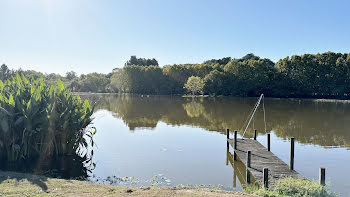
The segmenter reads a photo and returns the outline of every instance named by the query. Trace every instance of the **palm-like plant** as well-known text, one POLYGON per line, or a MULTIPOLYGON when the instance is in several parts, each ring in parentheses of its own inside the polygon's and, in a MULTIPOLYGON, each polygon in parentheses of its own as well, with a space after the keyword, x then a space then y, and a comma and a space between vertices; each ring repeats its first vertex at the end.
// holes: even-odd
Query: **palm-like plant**
POLYGON ((80 157, 90 161, 89 158, 93 153, 87 151, 89 146, 94 146, 93 136, 96 132, 95 128, 90 126, 92 121, 93 108, 91 108, 87 100, 82 101, 79 96, 74 96, 70 91, 65 88, 59 79, 57 86, 47 85, 44 83, 42 78, 37 80, 33 79, 29 80, 24 76, 19 76, 18 74, 10 80, 4 82, 0 80, 0 159, 12 162, 31 159, 44 159, 62 156, 78 155, 80 157))

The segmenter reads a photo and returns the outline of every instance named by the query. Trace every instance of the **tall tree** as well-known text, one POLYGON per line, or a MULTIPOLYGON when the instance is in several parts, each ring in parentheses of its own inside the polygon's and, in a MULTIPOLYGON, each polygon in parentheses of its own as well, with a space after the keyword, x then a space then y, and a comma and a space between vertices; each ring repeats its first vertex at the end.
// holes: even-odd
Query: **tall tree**
POLYGON ((7 65, 3 64, 2 64, 0 68, 0 80, 5 80, 9 79, 12 74, 12 72, 8 67, 7 65))
POLYGON ((136 56, 132 56, 129 58, 131 59, 126 62, 125 66, 131 65, 144 66, 157 66, 159 65, 157 60, 153 58, 153 59, 137 58, 136 56))
POLYGON ((76 72, 72 71, 68 72, 67 72, 65 77, 66 77, 67 80, 72 80, 76 78, 77 78, 77 76, 76 72))
POLYGON ((203 89, 204 85, 203 81, 200 77, 194 76, 190 76, 192 77, 189 77, 185 85, 184 86, 185 90, 186 89, 194 95, 201 93, 203 93, 203 89))

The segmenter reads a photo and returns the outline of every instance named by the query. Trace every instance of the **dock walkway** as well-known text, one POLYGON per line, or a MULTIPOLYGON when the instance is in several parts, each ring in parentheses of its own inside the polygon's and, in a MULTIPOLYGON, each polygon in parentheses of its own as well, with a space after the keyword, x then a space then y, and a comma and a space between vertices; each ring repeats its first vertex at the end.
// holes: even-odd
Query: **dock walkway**
MULTIPOLYGON (((289 166, 271 152, 256 140, 250 139, 237 139, 237 144, 236 149, 234 149, 235 153, 244 164, 249 172, 253 175, 256 182, 260 185, 264 185, 263 169, 268 167, 269 180, 275 180, 283 177, 304 178, 304 177, 294 170, 291 170, 289 166), (251 158, 250 167, 247 166, 247 152, 251 150, 251 158)), ((227 139, 228 143, 234 148, 234 143, 234 139, 227 139)))

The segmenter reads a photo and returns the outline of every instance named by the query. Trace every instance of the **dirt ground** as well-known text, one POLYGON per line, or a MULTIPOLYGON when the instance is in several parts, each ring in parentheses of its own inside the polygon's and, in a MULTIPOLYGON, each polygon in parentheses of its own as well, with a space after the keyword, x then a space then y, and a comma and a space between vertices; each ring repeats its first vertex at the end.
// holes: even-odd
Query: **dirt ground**
POLYGON ((86 181, 69 180, 49 178, 42 176, 10 172, 6 172, 0 171, 0 196, 78 196, 89 196, 93 197, 100 196, 138 196, 142 197, 155 196, 167 196, 186 197, 193 196, 222 197, 252 197, 253 195, 246 194, 239 192, 233 192, 201 188, 171 187, 131 187, 115 186, 96 184, 86 181))

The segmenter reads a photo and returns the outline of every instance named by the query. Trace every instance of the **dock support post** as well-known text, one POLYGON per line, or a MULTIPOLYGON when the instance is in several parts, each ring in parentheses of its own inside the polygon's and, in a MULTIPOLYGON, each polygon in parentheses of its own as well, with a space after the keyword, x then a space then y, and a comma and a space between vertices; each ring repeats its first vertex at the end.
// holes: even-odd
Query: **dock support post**
POLYGON ((251 166, 251 151, 247 151, 247 168, 250 168, 251 166))
POLYGON ((294 170, 294 137, 292 137, 291 140, 291 145, 290 160, 290 170, 294 170))
POLYGON ((252 167, 251 166, 251 151, 247 151, 247 163, 246 176, 246 180, 247 184, 250 184, 251 183, 251 179, 250 172, 248 168, 252 167))
POLYGON ((269 132, 267 135, 267 148, 269 152, 271 149, 271 137, 269 132))
POLYGON ((269 172, 268 168, 264 168, 263 171, 263 178, 264 188, 268 189, 267 188, 269 187, 269 184, 268 181, 269 183, 268 178, 268 170, 269 172))
POLYGON ((237 146, 237 130, 235 130, 234 133, 234 160, 237 160, 237 156, 236 152, 237 146))
POLYGON ((234 149, 237 149, 237 130, 235 130, 234 133, 234 149))
POLYGON ((320 185, 324 186, 325 184, 325 168, 320 168, 320 174, 319 181, 320 185))
POLYGON ((251 175, 249 170, 247 168, 246 171, 246 183, 249 184, 251 183, 251 175))
POLYGON ((257 140, 257 130, 255 128, 254 133, 254 140, 257 140))
POLYGON ((229 149, 229 141, 228 143, 229 135, 229 130, 228 128, 226 132, 228 133, 226 133, 227 137, 227 149, 229 149))

